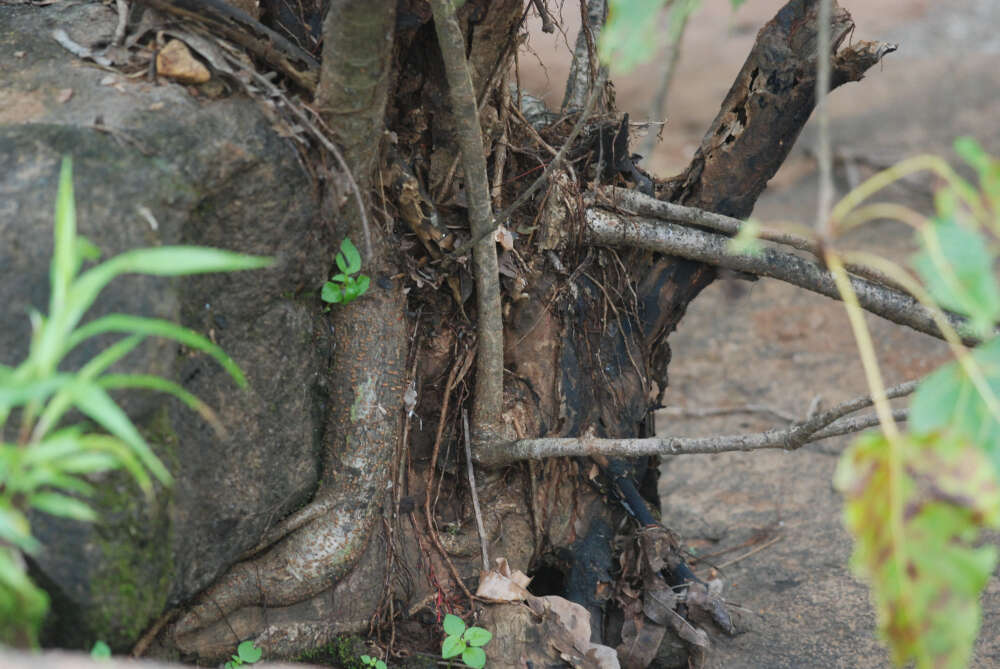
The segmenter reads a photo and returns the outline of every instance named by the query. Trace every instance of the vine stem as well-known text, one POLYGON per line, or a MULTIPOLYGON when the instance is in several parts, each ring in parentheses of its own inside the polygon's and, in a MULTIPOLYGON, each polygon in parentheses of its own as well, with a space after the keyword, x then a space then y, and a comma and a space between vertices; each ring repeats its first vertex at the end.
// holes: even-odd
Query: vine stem
MULTIPOLYGON (((840 293, 856 343, 875 410, 881 427, 888 443, 888 473, 889 501, 888 508, 890 539, 893 555, 899 555, 904 548, 902 479, 903 473, 902 461, 904 441, 893 416, 878 363, 874 345, 860 305, 839 255, 829 248, 825 253, 824 258, 840 293)), ((901 560, 893 562, 896 572, 901 570, 901 560)), ((902 573, 896 573, 899 582, 903 582, 902 573)))

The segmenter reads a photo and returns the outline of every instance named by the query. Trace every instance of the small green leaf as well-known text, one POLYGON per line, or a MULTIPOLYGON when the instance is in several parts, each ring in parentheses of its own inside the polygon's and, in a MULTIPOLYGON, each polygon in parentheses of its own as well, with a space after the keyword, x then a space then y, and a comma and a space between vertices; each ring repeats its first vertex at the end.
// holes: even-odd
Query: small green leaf
POLYGON ((445 638, 442 645, 442 659, 448 659, 460 655, 466 648, 466 643, 459 635, 452 635, 445 638))
POLYGON ((375 664, 376 669, 387 669, 387 665, 384 661, 380 659, 375 664))
POLYGON ((993 260, 988 243, 978 231, 957 223, 954 219, 938 219, 934 225, 921 230, 922 251, 914 257, 913 264, 931 294, 943 307, 969 317, 972 329, 982 337, 989 333, 1000 314, 1000 292, 992 271, 993 260))
POLYGON ((335 261, 340 273, 338 276, 347 274, 348 266, 346 259, 342 253, 338 252, 335 256, 335 261))
POLYGON ((321 293, 321 299, 328 303, 337 304, 343 301, 343 292, 340 286, 331 282, 326 282, 323 287, 321 293))
POLYGON ((358 282, 352 279, 344 284, 344 299, 345 303, 351 302, 361 294, 361 288, 358 282))
POLYGON ((483 628, 474 626, 467 629, 464 634, 464 638, 470 646, 479 647, 484 645, 492 639, 492 633, 483 628))
POLYGON ((55 492, 45 491, 30 495, 27 501, 35 509, 55 516, 64 517, 79 521, 92 522, 98 518, 97 514, 88 505, 81 501, 55 492))
POLYGON ((466 648, 462 654, 462 661, 467 665, 476 669, 481 669, 485 666, 486 660, 486 655, 482 648, 473 647, 471 648, 466 648))
POLYGON ((330 278, 330 280, 337 283, 344 283, 350 280, 350 278, 347 274, 339 273, 330 278))
POLYGON ((645 60, 651 57, 656 51, 656 38, 660 23, 659 15, 668 0, 610 0, 608 4, 608 15, 606 24, 600 35, 598 46, 598 53, 602 64, 612 66, 617 73, 626 73, 645 60))
MULTIPOLYGON (((910 403, 910 427, 915 434, 926 435, 938 431, 952 430, 959 432, 986 452, 1000 472, 1000 424, 962 367, 956 361, 940 367, 921 381, 910 403)), ((1000 398, 1000 336, 975 348, 972 353, 972 362, 978 366, 986 380, 986 384, 996 397, 1000 398)))
POLYGON ((359 657, 363 664, 368 665, 372 665, 375 663, 375 659, 372 657, 367 655, 363 655, 359 657))
POLYGON ((101 256, 102 252, 95 244, 85 237, 78 235, 76 239, 76 264, 74 274, 77 272, 84 262, 89 261, 97 261, 101 256))
POLYGON ((452 614, 447 614, 444 619, 443 624, 443 628, 446 635, 453 636, 461 636, 466 629, 466 625, 460 617, 452 614))
POLYGON ((347 274, 354 274, 360 271, 361 267, 361 256, 354 244, 349 238, 345 238, 341 244, 341 250, 347 262, 347 269, 341 268, 341 271, 347 274))
POLYGON ((252 640, 248 640, 239 644, 237 651, 239 656, 239 659, 247 663, 255 663, 262 657, 262 649, 256 647, 252 640))
POLYGON ((366 275, 362 274, 358 276, 356 283, 359 287, 358 296, 364 295, 367 291, 370 285, 370 277, 366 275))
POLYGON ((109 659, 111 656, 111 650, 106 642, 99 640, 94 643, 94 644, 90 652, 92 659, 101 660, 109 659))

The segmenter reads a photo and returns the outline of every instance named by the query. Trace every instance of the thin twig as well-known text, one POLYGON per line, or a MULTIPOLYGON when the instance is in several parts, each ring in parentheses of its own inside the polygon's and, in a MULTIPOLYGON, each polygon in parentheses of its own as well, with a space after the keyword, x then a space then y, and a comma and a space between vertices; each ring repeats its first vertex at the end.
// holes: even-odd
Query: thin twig
POLYGON ((701 407, 697 408, 669 407, 660 410, 660 414, 683 418, 701 418, 727 416, 738 414, 765 414, 787 423, 794 423, 798 417, 775 408, 757 404, 750 404, 738 407, 701 407))
MULTIPOLYGON (((486 463, 493 465, 528 459, 601 455, 625 458, 652 455, 716 454, 726 452, 771 449, 794 450, 817 440, 856 431, 877 425, 879 421, 875 415, 845 418, 849 414, 872 405, 871 396, 860 396, 787 427, 761 432, 700 438, 688 437, 660 437, 628 439, 582 437, 578 438, 545 438, 521 440, 505 444, 502 451, 504 459, 486 463)), ((916 387, 917 381, 909 381, 888 389, 886 394, 889 399, 909 395, 916 387)), ((892 413, 896 421, 907 418, 906 410, 898 409, 892 413)))
MULTIPOLYGON (((680 48, 689 18, 699 3, 688 0, 681 0, 672 5, 669 16, 670 23, 678 22, 676 34, 671 35, 671 40, 668 46, 663 65, 663 75, 648 114, 648 121, 653 122, 664 117, 669 92, 676 68, 680 58, 680 48)), ((654 133, 650 131, 641 146, 639 153, 648 158, 655 149, 657 137, 660 133, 654 133)))
POLYGON ((826 102, 830 86, 831 70, 831 0, 820 0, 817 18, 817 69, 816 92, 816 111, 818 118, 817 156, 819 175, 819 188, 817 208, 817 229, 824 243, 831 243, 833 232, 830 222, 830 213, 833 202, 834 188, 832 174, 832 155, 830 143, 829 112, 826 102))
POLYGON ((464 439, 468 478, 476 523, 481 545, 482 558, 484 571, 489 571, 489 559, 486 534, 483 521, 479 502, 474 470, 471 448, 471 442, 467 412, 463 409, 463 423, 465 435, 464 439))
POLYGON ((778 535, 768 541, 757 546, 745 553, 720 564, 716 565, 716 569, 723 569, 747 558, 780 541, 783 537, 782 535, 778 535))

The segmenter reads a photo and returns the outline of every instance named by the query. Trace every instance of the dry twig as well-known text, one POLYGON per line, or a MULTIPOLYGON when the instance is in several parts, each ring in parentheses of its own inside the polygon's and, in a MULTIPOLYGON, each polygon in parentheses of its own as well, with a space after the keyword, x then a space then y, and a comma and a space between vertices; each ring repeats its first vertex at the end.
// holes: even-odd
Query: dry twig
POLYGON ((463 411, 463 423, 465 435, 464 439, 468 478, 476 523, 481 545, 483 568, 484 571, 490 571, 489 559, 486 534, 479 502, 471 450, 471 444, 467 412, 463 411))
MULTIPOLYGON (((817 440, 857 431, 878 424, 877 416, 845 417, 872 404, 870 396, 860 396, 784 428, 755 433, 717 436, 704 438, 676 437, 660 437, 628 439, 582 437, 578 438, 551 438, 527 439, 507 444, 503 450, 504 460, 487 463, 492 464, 528 459, 600 455, 624 458, 651 455, 713 454, 726 452, 771 449, 794 450, 817 440)), ((909 381, 888 389, 885 394, 890 399, 909 395, 916 387, 917 381, 909 381)), ((901 420, 906 419, 906 409, 894 410, 894 419, 901 420)))

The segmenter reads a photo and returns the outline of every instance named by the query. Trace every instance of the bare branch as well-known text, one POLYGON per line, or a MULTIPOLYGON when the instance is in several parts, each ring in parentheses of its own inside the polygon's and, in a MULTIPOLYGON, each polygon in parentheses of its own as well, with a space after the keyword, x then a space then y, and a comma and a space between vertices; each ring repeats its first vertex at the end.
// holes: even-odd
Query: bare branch
MULTIPOLYGON (((585 212, 587 229, 591 242, 602 245, 639 247, 745 273, 773 278, 836 299, 840 299, 832 275, 818 264, 794 254, 766 247, 757 255, 732 255, 728 250, 729 237, 654 219, 624 216, 592 207, 585 212)), ((871 313, 938 338, 943 338, 930 311, 911 296, 863 278, 849 277, 861 306, 871 313)), ((964 318, 945 312, 949 321, 967 341, 976 341, 964 318)))
MULTIPOLYGON (((878 417, 874 415, 844 418, 849 414, 872 405, 870 396, 860 396, 812 417, 783 428, 773 429, 762 432, 701 438, 683 437, 659 437, 635 439, 597 438, 588 437, 574 438, 546 438, 521 440, 507 445, 504 450, 505 462, 554 457, 603 455, 624 458, 652 455, 712 454, 725 452, 770 449, 795 450, 810 442, 850 433, 878 425, 878 417)), ((911 394, 918 382, 910 381, 886 390, 888 398, 896 398, 911 394)), ((905 408, 893 411, 895 420, 904 420, 908 417, 905 408)))
POLYGON ((489 571, 490 567, 486 535, 478 496, 471 449, 469 426, 467 413, 463 408, 463 423, 465 436, 464 440, 467 468, 467 472, 477 529, 480 540, 483 565, 483 571, 489 571))
POLYGON ((477 325, 478 341, 476 382, 472 421, 475 439, 489 445, 493 443, 501 421, 503 386, 503 326, 500 308, 500 294, 496 245, 489 233, 494 228, 489 185, 476 97, 465 53, 465 40, 457 21, 452 0, 431 0, 432 12, 445 67, 456 125, 456 136, 462 156, 472 237, 477 240, 473 250, 477 299, 477 325))
MULTIPOLYGON (((617 187, 608 187, 603 192, 610 193, 614 206, 639 214, 677 223, 694 225, 716 231, 731 236, 738 234, 744 222, 739 219, 697 208, 682 205, 657 199, 633 190, 617 187)), ((762 240, 791 247, 809 253, 818 259, 822 257, 819 243, 807 237, 762 226, 758 238, 762 240)), ((850 273, 901 290, 900 286, 888 276, 874 268, 856 264, 850 263, 844 265, 850 273)))
POLYGON ((828 108, 826 101, 829 92, 831 73, 831 33, 830 28, 831 0, 819 0, 819 9, 817 17, 817 63, 816 108, 818 124, 817 155, 819 174, 819 189, 817 209, 817 228, 825 242, 829 242, 832 236, 829 222, 834 194, 828 108))
POLYGON ((565 111, 580 108, 585 100, 585 94, 592 88, 604 88, 592 82, 607 76, 607 68, 598 65, 597 61, 596 46, 607 17, 608 9, 607 0, 580 0, 581 10, 581 25, 574 48, 569 75, 561 108, 565 111))
MULTIPOLYGON (((654 122, 663 119, 666 109, 666 105, 677 64, 680 60, 681 46, 688 21, 699 3, 686 1, 673 4, 670 9, 669 20, 672 29, 668 30, 670 40, 662 67, 663 74, 647 116, 649 122, 654 122)), ((659 133, 649 131, 639 151, 641 155, 648 158, 654 151, 659 133)))

